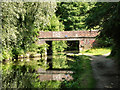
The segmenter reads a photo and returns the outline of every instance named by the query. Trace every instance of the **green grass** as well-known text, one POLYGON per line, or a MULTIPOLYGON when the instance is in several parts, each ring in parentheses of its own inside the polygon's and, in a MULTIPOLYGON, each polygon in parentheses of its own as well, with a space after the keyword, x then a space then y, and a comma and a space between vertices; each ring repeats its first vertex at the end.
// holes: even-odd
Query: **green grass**
POLYGON ((61 87, 66 88, 95 88, 96 81, 95 80, 93 76, 93 73, 91 65, 90 57, 82 55, 78 56, 72 56, 76 59, 74 59, 75 61, 70 63, 70 65, 68 65, 72 68, 72 72, 73 71, 76 73, 72 74, 72 76, 74 79, 75 80, 69 81, 67 81, 63 82, 63 86, 61 87))
POLYGON ((94 49, 84 50, 86 51, 81 51, 82 54, 95 55, 103 55, 111 52, 111 49, 109 48, 92 48, 94 49))
POLYGON ((80 63, 81 63, 82 69, 83 70, 81 74, 80 73, 81 77, 78 78, 78 79, 80 83, 80 88, 94 88, 95 86, 95 80, 93 76, 93 73, 92 68, 90 63, 92 62, 88 59, 91 57, 83 56, 81 57, 79 56, 80 59, 82 59, 80 63))

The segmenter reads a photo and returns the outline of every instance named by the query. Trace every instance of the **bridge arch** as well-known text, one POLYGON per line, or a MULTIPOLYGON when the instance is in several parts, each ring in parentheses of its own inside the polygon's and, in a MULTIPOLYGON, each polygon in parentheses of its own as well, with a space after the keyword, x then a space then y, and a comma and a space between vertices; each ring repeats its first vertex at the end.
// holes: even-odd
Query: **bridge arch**
POLYGON ((67 41, 79 41, 79 52, 84 48, 89 48, 93 47, 93 43, 95 42, 95 37, 100 33, 96 30, 92 30, 94 31, 46 31, 48 32, 44 31, 40 31, 39 34, 38 38, 39 38, 38 42, 36 43, 41 44, 43 44, 49 41, 49 42, 56 41, 62 41, 60 40, 67 41))

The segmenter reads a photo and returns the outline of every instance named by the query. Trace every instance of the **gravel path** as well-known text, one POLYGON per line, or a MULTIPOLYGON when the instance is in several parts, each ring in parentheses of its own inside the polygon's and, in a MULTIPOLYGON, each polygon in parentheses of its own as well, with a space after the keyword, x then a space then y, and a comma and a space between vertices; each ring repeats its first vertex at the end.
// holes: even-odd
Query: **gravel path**
POLYGON ((118 80, 119 80, 118 73, 117 65, 115 64, 114 60, 106 58, 106 57, 108 54, 100 56, 86 55, 89 56, 90 56, 92 61, 91 62, 92 67, 94 76, 96 80, 96 88, 116 88, 120 87, 120 84, 118 80))

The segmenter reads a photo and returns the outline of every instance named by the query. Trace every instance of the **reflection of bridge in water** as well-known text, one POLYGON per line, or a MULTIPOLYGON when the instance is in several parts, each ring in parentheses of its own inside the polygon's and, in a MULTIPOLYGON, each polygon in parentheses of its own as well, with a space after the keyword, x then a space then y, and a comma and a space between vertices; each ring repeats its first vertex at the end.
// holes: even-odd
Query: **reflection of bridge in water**
MULTIPOLYGON (((49 67, 47 70, 40 68, 37 70, 37 74, 39 74, 38 79, 39 77, 40 81, 44 81, 48 80, 46 81, 53 80, 58 80, 60 81, 65 80, 69 80, 67 81, 72 80, 73 80, 72 76, 69 74, 73 74, 73 70, 72 72, 71 69, 67 68, 61 68, 53 66, 56 65, 52 63, 56 63, 52 60, 53 58, 52 56, 49 55, 46 59, 45 57, 46 61, 45 59, 46 62, 45 63, 50 66, 49 67)), ((60 58, 59 57, 58 55, 57 58, 54 58, 55 59, 57 60, 58 57, 59 59, 63 59, 63 58, 64 57, 60 58)), ((64 61, 68 60, 67 61, 69 60, 66 59, 64 58, 64 61)), ((61 65, 64 66, 66 65, 61 65)))
MULTIPOLYGON (((49 32, 40 31, 39 34, 38 39, 39 37, 39 41, 36 43, 41 44, 47 43, 49 45, 49 49, 47 50, 46 48, 46 54, 48 55, 52 55, 52 41, 78 41, 79 43, 78 48, 79 46, 79 53, 83 47, 87 48, 91 48, 92 47, 94 42, 95 42, 95 38, 98 34, 98 31, 47 31, 49 32)), ((43 70, 39 68, 37 72, 38 74, 39 72, 39 77, 41 81, 46 80, 61 80, 65 79, 67 80, 71 80, 73 79, 72 76, 69 75, 73 73, 73 72, 69 70, 65 69, 53 69, 52 66, 53 66, 52 63, 52 58, 47 58, 47 63, 49 63, 49 67, 50 66, 48 70, 43 70)))
POLYGON ((52 70, 42 71, 39 69, 38 68, 38 73, 41 73, 39 74, 39 78, 41 81, 48 80, 61 80, 59 81, 65 80, 63 79, 70 81, 68 80, 73 80, 72 76, 69 75, 73 73, 72 71, 64 70, 52 70))

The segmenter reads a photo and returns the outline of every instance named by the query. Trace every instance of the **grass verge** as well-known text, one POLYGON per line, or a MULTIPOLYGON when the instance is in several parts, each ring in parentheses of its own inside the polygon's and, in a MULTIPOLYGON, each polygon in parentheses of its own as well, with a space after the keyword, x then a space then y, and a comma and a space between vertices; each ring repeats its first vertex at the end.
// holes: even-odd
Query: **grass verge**
POLYGON ((75 59, 75 61, 70 63, 69 65, 71 68, 71 69, 76 73, 72 74, 72 77, 75 79, 71 81, 65 81, 62 83, 62 87, 65 88, 95 88, 95 84, 96 82, 93 76, 93 70, 92 72, 91 62, 89 58, 90 58, 90 57, 82 55, 80 56, 73 56, 75 59))
POLYGON ((111 52, 111 49, 109 48, 92 48, 94 49, 84 50, 86 51, 81 51, 82 54, 95 55, 103 55, 111 52))

